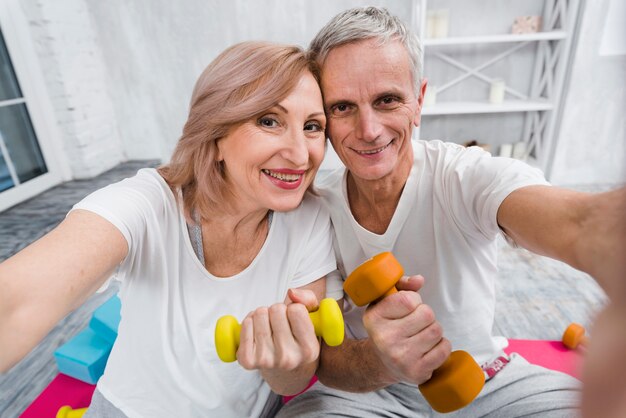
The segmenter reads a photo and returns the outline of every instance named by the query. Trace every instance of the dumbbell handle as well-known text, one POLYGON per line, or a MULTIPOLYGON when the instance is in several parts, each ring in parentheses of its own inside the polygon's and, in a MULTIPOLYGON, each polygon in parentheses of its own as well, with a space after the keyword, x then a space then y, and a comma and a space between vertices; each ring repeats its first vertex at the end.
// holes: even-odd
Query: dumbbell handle
MULTIPOLYGON (((316 335, 323 338, 326 344, 330 346, 338 346, 343 342, 344 334, 344 323, 341 311, 336 300, 329 298, 325 298, 320 302, 318 310, 309 313, 316 335)), ((236 360, 236 352, 240 343, 241 324, 231 315, 227 315, 220 318, 217 322, 215 332, 215 342, 217 353, 220 359, 225 362, 232 362, 236 360)))

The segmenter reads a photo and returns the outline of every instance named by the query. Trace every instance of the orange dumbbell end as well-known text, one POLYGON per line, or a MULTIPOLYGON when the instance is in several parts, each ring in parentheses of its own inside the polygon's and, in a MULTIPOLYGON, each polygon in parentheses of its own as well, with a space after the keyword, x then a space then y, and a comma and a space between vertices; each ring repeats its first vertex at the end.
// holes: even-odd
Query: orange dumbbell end
POLYGON ((433 372, 431 379, 419 386, 419 390, 434 410, 440 413, 448 413, 462 408, 472 402, 481 391, 485 382, 485 376, 483 371, 470 354, 464 351, 459 350, 452 353, 442 366, 433 372))
POLYGON ((562 341, 564 345, 568 348, 573 350, 578 348, 579 346, 586 347, 587 343, 587 338, 585 335, 585 328, 581 325, 577 323, 571 323, 566 329, 562 337, 562 341))
POLYGON ((72 407, 67 405, 62 407, 57 411, 56 418, 80 418, 86 413, 87 409, 87 408, 72 409, 72 407))
POLYGON ((353 271, 347 278, 344 283, 344 291, 353 301, 358 306, 363 306, 396 292, 395 286, 404 273, 403 268, 391 252, 383 252, 373 257, 362 264, 353 271))

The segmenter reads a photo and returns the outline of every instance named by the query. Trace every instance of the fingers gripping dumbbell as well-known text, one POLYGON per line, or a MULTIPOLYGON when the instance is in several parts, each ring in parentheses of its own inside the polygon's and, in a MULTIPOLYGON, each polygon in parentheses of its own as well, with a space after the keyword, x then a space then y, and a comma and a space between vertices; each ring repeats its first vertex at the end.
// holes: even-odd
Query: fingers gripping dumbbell
MULTIPOLYGON (((344 334, 344 323, 341 311, 336 301, 331 298, 326 298, 321 301, 318 310, 309 313, 316 335, 323 338, 327 345, 332 346, 338 346, 343 342, 344 334)), ((232 362, 236 360, 236 353, 240 343, 240 335, 241 327, 236 318, 230 315, 227 315, 220 318, 217 322, 215 332, 215 342, 217 353, 220 359, 225 362, 232 362)))
POLYGON ((570 349, 574 350, 581 346, 586 349, 588 340, 585 334, 585 328, 581 325, 577 323, 571 323, 566 329, 562 337, 562 341, 565 346, 570 349))
MULTIPOLYGON (((484 372, 467 351, 453 351, 444 364, 433 372, 432 377, 426 382, 419 385, 419 390, 435 411, 442 413, 451 412, 462 408, 471 403, 483 388, 485 380, 484 372)), ((344 282, 344 290, 357 306, 363 306, 397 292, 395 286, 405 272, 400 264, 390 252, 385 252, 375 256, 355 269, 344 282)))

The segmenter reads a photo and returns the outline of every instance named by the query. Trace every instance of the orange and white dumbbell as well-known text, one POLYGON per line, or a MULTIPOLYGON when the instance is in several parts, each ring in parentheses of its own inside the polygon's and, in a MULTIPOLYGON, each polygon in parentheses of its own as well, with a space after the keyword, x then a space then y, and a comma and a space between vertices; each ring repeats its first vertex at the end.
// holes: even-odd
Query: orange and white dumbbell
MULTIPOLYGON (((447 413, 463 408, 473 401, 483 388, 485 381, 485 376, 483 371, 469 353, 461 350, 452 352, 446 361, 437 369, 433 373, 431 378, 419 386, 419 390, 435 411, 442 413, 447 413)), ((404 274, 403 268, 390 251, 375 256, 362 264, 353 271, 344 282, 344 292, 359 306, 363 306, 397 292, 395 285, 404 274)))

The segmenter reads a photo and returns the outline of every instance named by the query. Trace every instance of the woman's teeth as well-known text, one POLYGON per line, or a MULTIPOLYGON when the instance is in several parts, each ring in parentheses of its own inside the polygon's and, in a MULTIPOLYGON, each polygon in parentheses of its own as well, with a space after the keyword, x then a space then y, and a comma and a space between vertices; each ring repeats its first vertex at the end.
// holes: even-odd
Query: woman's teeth
POLYGON ((301 176, 301 174, 290 174, 273 172, 269 170, 265 169, 262 169, 263 172, 268 175, 282 181, 293 182, 298 181, 301 176))

